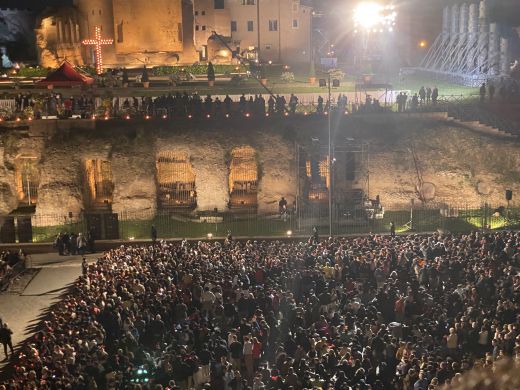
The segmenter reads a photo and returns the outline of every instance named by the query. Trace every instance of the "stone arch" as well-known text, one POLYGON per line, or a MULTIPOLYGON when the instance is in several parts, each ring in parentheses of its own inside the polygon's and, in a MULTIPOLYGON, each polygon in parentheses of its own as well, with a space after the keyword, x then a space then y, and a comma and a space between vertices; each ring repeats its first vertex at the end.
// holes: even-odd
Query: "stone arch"
POLYGON ((328 155, 321 155, 319 156, 309 156, 306 161, 307 191, 307 200, 315 202, 323 202, 328 201, 329 192, 328 191, 330 183, 329 160, 328 155))
POLYGON ((40 174, 38 166, 38 157, 31 155, 20 155, 15 158, 15 178, 17 199, 19 206, 32 205, 36 205, 38 198, 38 188, 40 180, 40 174))
POLYGON ((100 159, 87 159, 85 162, 86 195, 88 209, 110 208, 113 202, 114 184, 112 172, 112 165, 111 161, 100 159))
POLYGON ((174 208, 192 208, 196 207, 197 201, 197 197, 195 184, 196 174, 187 152, 166 150, 159 153, 156 162, 156 170, 158 190, 158 206, 163 209, 174 208))
POLYGON ((230 154, 229 169, 229 207, 233 209, 246 209, 257 208, 258 204, 258 166, 256 150, 250 146, 244 145, 233 149, 230 154))

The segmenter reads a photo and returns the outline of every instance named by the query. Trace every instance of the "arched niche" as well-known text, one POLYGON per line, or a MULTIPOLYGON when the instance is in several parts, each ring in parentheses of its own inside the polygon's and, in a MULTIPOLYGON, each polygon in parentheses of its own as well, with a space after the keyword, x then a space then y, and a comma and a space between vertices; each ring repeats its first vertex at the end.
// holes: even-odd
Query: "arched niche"
POLYGON ((21 155, 16 157, 15 162, 15 178, 17 197, 19 206, 29 206, 37 204, 38 196, 38 189, 40 177, 40 173, 38 167, 38 161, 37 157, 30 155, 21 155))
POLYGON ((196 207, 196 201, 197 197, 195 185, 196 176, 189 156, 187 152, 173 151, 163 151, 158 154, 156 162, 156 171, 158 187, 158 197, 159 207, 163 209, 174 208, 192 208, 196 207))
POLYGON ((307 186, 308 190, 306 195, 308 200, 314 202, 323 202, 328 201, 330 181, 329 162, 328 154, 314 157, 310 156, 306 161, 306 166, 307 186))
POLYGON ((110 208, 113 201, 114 185, 112 171, 112 165, 111 161, 100 159, 87 159, 85 163, 86 193, 88 202, 87 207, 92 209, 103 208, 110 208))
POLYGON ((229 171, 229 192, 230 196, 229 205, 231 209, 246 209, 257 208, 258 204, 258 166, 256 153, 255 149, 249 146, 241 146, 233 149, 230 154, 229 171))

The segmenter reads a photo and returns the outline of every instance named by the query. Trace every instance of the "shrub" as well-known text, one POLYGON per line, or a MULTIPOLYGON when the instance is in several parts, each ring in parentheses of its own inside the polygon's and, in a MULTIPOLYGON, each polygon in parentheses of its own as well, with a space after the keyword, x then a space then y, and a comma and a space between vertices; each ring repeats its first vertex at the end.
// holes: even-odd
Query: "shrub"
POLYGON ((125 83, 129 83, 129 79, 128 72, 126 68, 123 69, 122 78, 122 82, 125 83))
MULTIPOLYGON (((181 65, 169 66, 161 66, 153 68, 152 73, 155 76, 165 76, 185 72, 190 73, 194 75, 203 75, 207 74, 208 66, 204 64, 196 64, 198 65, 179 66, 181 65)), ((213 67, 215 74, 228 74, 238 72, 246 72, 249 68, 248 66, 242 65, 217 64, 213 64, 213 67), (236 69, 238 66, 238 70, 236 69)))
POLYGON ((18 70, 17 75, 17 76, 24 77, 46 77, 51 70, 50 68, 34 67, 26 67, 18 70))
POLYGON ((290 83, 295 81, 295 77, 293 72, 283 72, 281 75, 281 79, 283 82, 290 83))

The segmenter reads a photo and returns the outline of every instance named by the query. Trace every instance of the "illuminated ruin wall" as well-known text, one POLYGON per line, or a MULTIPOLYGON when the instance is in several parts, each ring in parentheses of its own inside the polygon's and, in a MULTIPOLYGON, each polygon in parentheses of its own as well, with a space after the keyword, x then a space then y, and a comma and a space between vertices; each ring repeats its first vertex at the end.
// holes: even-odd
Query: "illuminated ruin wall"
MULTIPOLYGON (((0 136, 0 215, 5 215, 28 203, 23 181, 37 182, 36 216, 77 214, 99 206, 91 202, 92 193, 86 171, 87 161, 97 160, 110 162, 111 178, 98 188, 111 188, 108 207, 114 213, 142 213, 143 219, 166 207, 160 200, 161 188, 170 189, 170 197, 183 196, 192 191, 197 203, 189 209, 228 211, 236 183, 256 191, 256 207, 259 213, 278 211, 278 200, 283 196, 292 204, 298 192, 298 155, 296 143, 301 145, 315 137, 326 143, 326 121, 302 120, 297 123, 281 120, 251 122, 245 129, 243 120, 216 125, 209 121, 192 122, 142 121, 131 124, 127 121, 35 121, 23 129, 2 129, 0 136), (251 149, 250 155, 244 157, 244 164, 232 162, 233 150, 251 149), (161 157, 167 156, 171 166, 158 176, 158 164, 161 157), (30 175, 20 175, 21 161, 30 161, 30 175), (236 167, 242 177, 229 176, 236 167)), ((410 149, 413 144, 423 181, 435 184, 436 190, 434 201, 452 204, 479 204, 485 201, 496 205, 503 204, 505 189, 513 189, 515 201, 520 193, 520 145, 514 141, 485 136, 443 121, 421 120, 404 117, 398 120, 376 115, 371 120, 352 117, 337 129, 337 143, 348 138, 369 143, 370 197, 379 194, 384 205, 408 205, 411 198, 416 198, 417 171, 410 149), (492 190, 485 198, 476 190, 483 184, 492 190)), ((303 169, 301 181, 310 176, 305 161, 301 161, 303 169)), ((337 170, 336 176, 346 177, 347 172, 337 170)))

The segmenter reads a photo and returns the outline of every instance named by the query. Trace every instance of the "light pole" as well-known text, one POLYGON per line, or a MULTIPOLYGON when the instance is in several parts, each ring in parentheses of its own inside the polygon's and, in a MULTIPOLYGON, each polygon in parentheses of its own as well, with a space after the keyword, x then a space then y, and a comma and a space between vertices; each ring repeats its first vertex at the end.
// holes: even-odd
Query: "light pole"
POLYGON ((331 96, 331 73, 329 70, 328 75, 328 129, 328 173, 329 177, 328 194, 328 203, 329 225, 329 237, 333 236, 332 235, 332 176, 332 163, 333 159, 332 154, 331 124, 332 109, 331 96))

